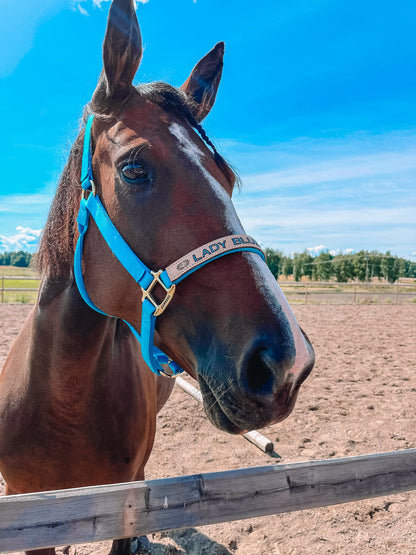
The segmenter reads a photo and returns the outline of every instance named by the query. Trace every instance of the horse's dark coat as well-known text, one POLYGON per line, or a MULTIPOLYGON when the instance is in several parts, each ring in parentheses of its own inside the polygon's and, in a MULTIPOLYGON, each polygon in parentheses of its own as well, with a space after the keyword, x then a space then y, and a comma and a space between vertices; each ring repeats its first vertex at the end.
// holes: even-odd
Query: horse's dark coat
MULTIPOLYGON (((0 468, 10 494, 143 479, 145 466, 153 445, 157 413, 169 397, 174 382, 152 374, 142 358, 139 345, 121 318, 140 329, 140 288, 113 255, 92 221, 84 242, 83 273, 87 290, 94 304, 115 318, 108 318, 91 310, 82 300, 73 278, 73 257, 77 234, 75 221, 81 194, 79 181, 83 131, 76 140, 55 196, 39 249, 38 265, 43 275, 38 299, 11 351, 0 376, 0 468)), ((104 68, 90 106, 96 115, 93 125, 93 171, 97 192, 115 226, 144 263, 152 269, 162 269, 184 254, 221 237, 244 232, 232 205, 233 175, 202 130, 200 122, 214 104, 222 69, 223 47, 221 42, 197 64, 180 91, 162 83, 133 87, 132 80, 142 57, 141 38, 132 0, 112 0, 104 47, 104 68), (123 179, 122 169, 127 159, 148 170, 149 179, 138 187, 123 179)), ((300 385, 313 367, 313 348, 299 327, 275 279, 257 254, 239 253, 215 260, 179 284, 169 308, 159 317, 154 343, 200 383, 207 415, 216 426, 233 434, 282 420, 292 411, 300 385)), ((117 539, 113 544, 112 555, 129 553, 130 541, 117 539)), ((37 551, 38 555, 55 554, 55 549, 37 551)))

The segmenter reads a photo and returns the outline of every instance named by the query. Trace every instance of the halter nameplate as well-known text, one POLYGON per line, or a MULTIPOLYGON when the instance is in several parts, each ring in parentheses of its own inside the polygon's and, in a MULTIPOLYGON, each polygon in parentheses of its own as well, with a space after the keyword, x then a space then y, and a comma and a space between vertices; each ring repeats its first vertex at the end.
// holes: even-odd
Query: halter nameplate
POLYGON ((223 256, 232 252, 244 251, 257 252, 264 258, 263 252, 259 244, 251 237, 247 235, 229 235, 205 244, 189 253, 167 267, 166 271, 171 281, 177 283, 195 271, 211 261, 215 259, 223 256))
POLYGON ((142 289, 142 314, 140 335, 130 323, 124 320, 140 344, 143 358, 153 372, 157 374, 173 377, 183 371, 179 366, 153 344, 156 318, 167 308, 174 295, 176 285, 185 278, 208 263, 233 252, 253 252, 266 259, 260 246, 252 237, 243 234, 226 236, 207 243, 183 256, 164 270, 151 271, 132 250, 115 227, 95 191, 92 168, 91 137, 92 115, 86 124, 84 140, 84 148, 82 160, 81 184, 84 191, 91 191, 88 198, 82 198, 77 219, 80 235, 77 242, 74 259, 74 275, 79 292, 86 303, 96 311, 110 317, 92 302, 85 287, 82 271, 82 262, 83 242, 88 229, 90 216, 93 218, 101 234, 116 257, 123 266, 132 276, 142 289), (152 292, 157 283, 165 290, 165 298, 159 303, 152 297, 152 292), (168 365, 170 374, 161 366, 168 365))

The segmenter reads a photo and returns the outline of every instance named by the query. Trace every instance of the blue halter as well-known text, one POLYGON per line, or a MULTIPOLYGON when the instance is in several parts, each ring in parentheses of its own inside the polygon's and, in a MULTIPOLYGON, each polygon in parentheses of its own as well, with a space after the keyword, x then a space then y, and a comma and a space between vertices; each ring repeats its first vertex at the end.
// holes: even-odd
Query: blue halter
POLYGON ((173 297, 177 283, 207 263, 231 252, 247 251, 256 253, 265 259, 261 248, 255 240, 247 236, 230 236, 222 238, 204 246, 186 255, 164 270, 153 272, 140 260, 128 245, 115 227, 100 200, 96 194, 92 168, 91 131, 94 116, 90 116, 86 124, 82 159, 81 182, 82 190, 90 192, 87 198, 82 197, 77 219, 79 234, 74 257, 74 271, 76 284, 83 299, 92 309, 106 316, 112 317, 101 310, 93 303, 86 290, 82 272, 82 260, 84 239, 88 229, 90 216, 93 218, 101 234, 118 260, 140 286, 142 290, 142 310, 140 334, 130 323, 124 320, 140 344, 143 358, 152 371, 158 375, 174 377, 184 371, 179 366, 153 344, 156 319, 167 307, 173 297), (152 297, 152 292, 157 283, 165 290, 165 297, 160 304, 152 297))

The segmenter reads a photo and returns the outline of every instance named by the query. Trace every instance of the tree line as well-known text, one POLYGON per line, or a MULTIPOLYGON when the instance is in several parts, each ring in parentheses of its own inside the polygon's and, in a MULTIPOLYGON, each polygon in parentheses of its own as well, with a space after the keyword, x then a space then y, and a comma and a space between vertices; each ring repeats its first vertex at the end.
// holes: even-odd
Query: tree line
POLYGON ((0 254, 0 266, 9 266, 24 267, 28 267, 32 261, 33 255, 30 253, 23 251, 19 251, 15 252, 5 252, 4 254, 0 254))
POLYGON ((312 256, 307 250, 287 256, 278 250, 266 248, 265 252, 267 264, 275 277, 282 276, 286 279, 292 276, 296 281, 300 281, 304 277, 314 281, 325 281, 334 280, 338 282, 347 282, 351 280, 357 280, 362 282, 371 281, 374 277, 393 283, 402 277, 416 278, 416 263, 406 259, 392 255, 388 250, 385 254, 378 251, 360 251, 356 253, 332 255, 327 251, 323 251, 317 256, 312 256))

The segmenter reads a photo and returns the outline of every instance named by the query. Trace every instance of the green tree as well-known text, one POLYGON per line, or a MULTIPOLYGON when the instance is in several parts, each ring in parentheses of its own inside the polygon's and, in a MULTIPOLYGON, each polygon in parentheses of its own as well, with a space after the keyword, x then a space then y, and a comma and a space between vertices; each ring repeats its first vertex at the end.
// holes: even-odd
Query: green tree
POLYGON ((414 278, 416 278, 416 263, 409 260, 405 260, 405 277, 414 278))
POLYGON ((266 248, 265 251, 266 258, 266 262, 273 276, 277 279, 281 271, 283 252, 269 248, 266 248))
POLYGON ((334 258, 333 265, 333 271, 337 282, 346 282, 349 280, 354 279, 354 269, 352 260, 351 255, 338 255, 334 258))
POLYGON ((353 260, 354 275, 358 280, 362 282, 369 281, 370 277, 370 272, 369 274, 370 266, 370 257, 366 251, 360 251, 354 255, 353 260))
POLYGON ((284 256, 282 259, 282 273, 286 278, 289 276, 293 274, 293 261, 291 257, 289 256, 284 256))
POLYGON ((390 256, 390 251, 387 251, 387 252, 383 257, 380 265, 383 278, 387 281, 389 281, 389 276, 391 271, 394 264, 393 257, 390 256))
POLYGON ((303 276, 312 277, 312 266, 313 258, 306 250, 301 253, 295 253, 293 260, 293 271, 294 277, 296 281, 300 281, 303 276))
POLYGON ((8 252, 5 252, 2 257, 2 265, 10 265, 11 263, 11 259, 12 253, 8 252))
MULTIPOLYGON (((368 251, 362 250, 355 254, 345 254, 333 256, 326 251, 321 252, 317 257, 313 258, 306 250, 300 253, 294 253, 293 257, 284 255, 278 250, 267 248, 265 252, 268 266, 275 277, 282 274, 286 277, 293 275, 296 281, 300 281, 304 275, 314 280, 327 281, 333 277, 339 282, 345 282, 355 279, 362 281, 370 281, 374 278, 383 278, 393 283, 400 277, 416 278, 416 262, 396 256, 392 256, 389 250, 384 254, 376 250, 368 251)), ((6 253, 0 257, 0 264, 12 264, 10 258, 23 254, 19 253, 6 253)), ((29 265, 31 256, 29 253, 23 253, 27 258, 27 265, 29 265)))
POLYGON ((368 252, 369 259, 370 273, 370 279, 375 278, 373 277, 380 278, 382 277, 381 264, 382 257, 383 255, 378 251, 374 250, 369 253, 368 252))
POLYGON ((21 267, 27 267, 29 264, 30 258, 27 257, 28 252, 27 254, 23 251, 20 251, 12 253, 10 264, 14 266, 21 267))
POLYGON ((25 256, 22 254, 15 258, 13 265, 17 267, 27 267, 27 264, 25 256))
POLYGON ((406 274, 406 270, 405 261, 403 258, 395 257, 395 267, 397 274, 397 279, 401 277, 405 277, 406 274))
POLYGON ((331 277, 333 272, 332 265, 332 261, 333 257, 326 251, 323 251, 314 259, 312 267, 312 279, 320 281, 328 281, 331 277))
POLYGON ((391 255, 390 251, 387 251, 383 257, 381 263, 381 268, 383 277, 385 278, 387 282, 394 283, 399 276, 399 266, 397 261, 397 257, 391 255))

